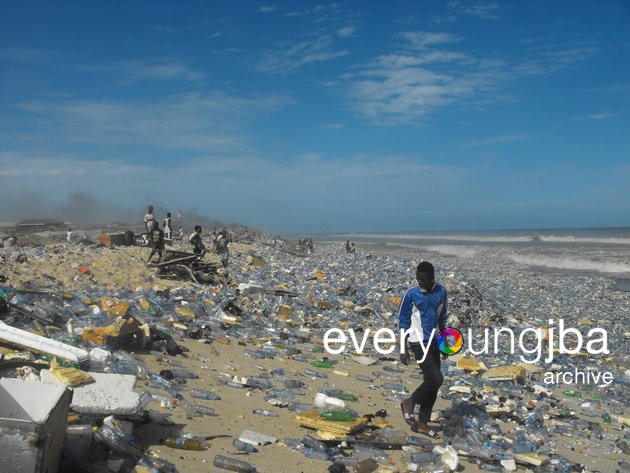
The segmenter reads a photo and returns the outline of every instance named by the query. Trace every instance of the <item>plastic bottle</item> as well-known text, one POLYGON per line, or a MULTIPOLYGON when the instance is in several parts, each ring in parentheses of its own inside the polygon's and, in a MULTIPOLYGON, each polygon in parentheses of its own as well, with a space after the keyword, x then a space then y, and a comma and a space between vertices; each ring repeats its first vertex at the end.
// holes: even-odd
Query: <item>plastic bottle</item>
POLYGON ((314 409, 317 407, 313 404, 307 403, 294 402, 290 402, 287 407, 289 411, 299 413, 309 411, 314 409))
POLYGON ((259 451, 252 445, 248 443, 242 441, 238 439, 234 439, 232 445, 239 451, 247 453, 255 453, 259 451))
POLYGON ((244 383, 248 386, 255 387, 262 389, 268 389, 272 387, 272 383, 268 380, 260 377, 250 376, 246 378, 246 383, 244 383))
POLYGON ((325 412, 321 413, 319 416, 329 421, 350 421, 354 420, 354 416, 351 411, 347 410, 330 409, 325 412))
POLYGON ((389 463, 390 459, 389 455, 384 451, 377 448, 362 444, 354 444, 353 453, 357 458, 365 459, 366 458, 371 458, 381 463, 389 463))
POLYGON ((213 392, 199 389, 191 389, 190 392, 191 397, 200 399, 211 400, 221 400, 220 396, 213 392))
POLYGON ((316 393, 314 401, 315 405, 320 408, 328 407, 332 407, 345 408, 346 406, 344 401, 340 399, 331 397, 323 393, 316 393))
POLYGON ((123 434, 106 425, 102 425, 93 435, 95 441, 104 445, 114 452, 123 456, 131 458, 137 461, 143 454, 139 448, 135 445, 123 434))
POLYGON ((288 389, 284 389, 272 388, 267 391, 267 394, 273 398, 285 400, 293 400, 297 398, 300 394, 299 392, 288 389))
POLYGON ((536 409, 533 413, 524 420, 525 425, 531 426, 535 424, 540 421, 542 421, 545 414, 549 409, 549 404, 543 404, 536 409))
POLYGON ((259 415, 271 417, 277 417, 279 416, 275 411, 263 409, 260 409, 256 408, 258 409, 253 409, 253 411, 252 412, 259 415))
POLYGON ((428 450, 432 450, 434 447, 433 443, 430 439, 422 437, 414 436, 407 436, 405 439, 407 445, 417 446, 424 449, 428 450))
POLYGON ((328 450, 325 444, 322 442, 309 435, 305 435, 302 439, 302 443, 307 447, 314 450, 321 452, 327 453, 328 450))
POLYGON ((171 408, 175 407, 178 403, 178 399, 172 397, 157 393, 150 393, 151 398, 156 401, 160 403, 162 407, 171 408))
POLYGON ((322 368, 331 368, 333 367, 333 363, 331 361, 325 360, 318 360, 311 362, 311 365, 315 367, 322 368))
POLYGON ((401 445, 405 443, 406 439, 406 435, 402 430, 398 430, 391 427, 383 427, 385 428, 378 429, 373 432, 373 436, 380 442, 397 445, 401 445))
POLYGON ((356 377, 355 377, 357 380, 370 383, 373 382, 373 378, 363 375, 356 375, 356 377))
POLYGON ((151 410, 147 410, 147 417, 154 423, 158 425, 165 426, 171 426, 175 423, 170 419, 169 414, 158 412, 151 410))
POLYGON ((209 416, 213 416, 215 415, 215 411, 213 408, 196 404, 195 403, 194 407, 199 414, 207 415, 209 416))
POLYGON ((342 392, 334 396, 335 398, 340 399, 346 401, 357 401, 358 397, 353 393, 346 392, 342 392))
POLYGON ((314 377, 323 378, 323 379, 328 378, 327 374, 319 372, 320 371, 313 370, 309 368, 305 368, 307 369, 304 369, 304 374, 314 377))
POLYGON ((67 425, 66 431, 67 435, 88 436, 91 437, 94 432, 98 430, 98 428, 94 426, 87 424, 82 425, 67 425))
POLYGON ((202 450, 202 446, 200 441, 195 439, 186 438, 180 437, 167 437, 169 438, 162 439, 160 443, 163 445, 173 448, 187 450, 202 450))
POLYGON ((247 462, 228 457, 221 455, 216 455, 213 461, 213 465, 219 468, 224 469, 229 471, 233 471, 241 473, 255 473, 256 469, 251 465, 247 462))
POLYGON ((170 368, 165 370, 160 371, 160 376, 161 376, 167 379, 179 378, 180 379, 195 379, 199 376, 189 370, 183 369, 170 368))
POLYGON ((309 448, 308 448, 304 451, 304 455, 309 458, 320 460, 329 461, 335 461, 334 457, 332 457, 326 453, 309 448))
POLYGON ((578 391, 570 390, 565 390, 567 391, 563 391, 563 394, 568 397, 577 398, 582 398, 582 393, 578 391))
POLYGON ((148 386, 154 387, 162 389, 172 389, 174 385, 173 383, 167 380, 163 377, 157 374, 151 374, 149 382, 145 383, 148 386))
POLYGON ((391 390, 397 392, 404 392, 404 393, 408 392, 407 387, 403 385, 399 384, 391 383, 384 383, 382 386, 383 389, 391 390))
POLYGON ((306 384, 302 381, 293 379, 287 379, 283 381, 286 388, 301 388, 306 384))
POLYGON ((437 460, 436 455, 431 452, 415 451, 408 454, 408 462, 417 464, 421 465, 426 464, 433 463, 437 460))

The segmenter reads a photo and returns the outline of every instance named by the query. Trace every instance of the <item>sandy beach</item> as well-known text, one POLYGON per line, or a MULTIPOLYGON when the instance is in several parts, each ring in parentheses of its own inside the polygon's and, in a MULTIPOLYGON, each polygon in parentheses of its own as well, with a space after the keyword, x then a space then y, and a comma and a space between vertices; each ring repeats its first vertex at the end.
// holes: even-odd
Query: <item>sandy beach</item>
MULTIPOLYGON (((175 341, 188 350, 177 356, 164 355, 160 350, 137 350, 134 354, 150 374, 171 368, 191 370, 198 378, 188 380, 181 392, 185 400, 214 408, 215 415, 188 417, 181 406, 168 410, 153 401, 148 408, 168 414, 175 425, 137 424, 133 434, 149 453, 173 463, 180 472, 221 471, 211 465, 217 453, 248 461, 260 472, 324 472, 332 462, 311 459, 281 441, 318 433, 297 424, 294 411, 265 402, 266 389, 232 387, 225 384, 234 377, 267 377, 275 389, 284 387, 276 371, 282 369, 286 377, 305 382, 297 402, 311 403, 324 386, 357 394, 358 401, 348 401, 347 406, 362 415, 387 410, 386 421, 395 429, 414 436, 401 417, 398 398, 382 385, 387 382, 403 384, 410 393, 420 384, 418 367, 399 364, 396 351, 392 356, 378 355, 369 341, 365 353, 376 363, 368 367, 360 363, 352 348, 337 356, 322 351, 324 331, 335 324, 342 329, 373 330, 396 327, 397 300, 413 282, 415 265, 422 259, 431 259, 438 269, 438 279, 451 292, 450 313, 465 324, 520 326, 537 310, 522 300, 520 307, 510 306, 513 313, 497 314, 502 302, 496 296, 501 281, 510 286, 502 293, 503 302, 535 286, 548 302, 547 315, 562 308, 567 318, 573 307, 584 307, 588 301, 580 294, 571 301, 558 289, 572 283, 591 284, 600 299, 599 307, 574 315, 594 325, 605 323, 611 334, 611 345, 624 342, 612 332, 627 319, 628 293, 613 292, 612 284, 604 277, 585 282, 582 278, 528 272, 497 262, 474 263, 458 257, 377 245, 359 245, 356 255, 346 254, 340 242, 316 243, 315 252, 301 258, 263 244, 231 244, 230 286, 216 287, 163 279, 145 264, 149 249, 138 247, 97 248, 93 245, 61 244, 3 249, 1 274, 7 278, 2 284, 9 294, 28 288, 46 289, 73 294, 104 294, 134 304, 143 297, 164 302, 168 308, 155 317, 145 317, 144 322, 206 329, 201 340, 175 336, 175 341), (278 438, 278 444, 258 447, 259 453, 238 453, 231 442, 247 429, 278 438), (161 438, 186 434, 207 438, 202 451, 184 451, 160 445, 161 438), (243 311, 235 323, 225 324, 223 308, 229 300, 243 311), (216 392, 222 399, 207 401, 190 398, 189 390, 195 388, 216 392), (244 295, 236 292, 239 283, 250 283, 266 290, 244 295), (333 368, 315 368, 310 363, 326 356, 335 363, 333 368), (622 321, 610 321, 602 311, 620 309, 622 321), (173 305, 193 310, 194 317, 182 317, 172 310, 173 305), (247 256, 256 254, 267 264, 263 267, 252 265, 247 256), (262 348, 271 352, 270 358, 254 358, 251 353, 262 348), (260 416, 253 409, 272 409, 278 417, 260 416), (313 369, 326 375, 326 379, 307 375, 304 369, 313 369), (272 294, 276 289, 291 292, 296 297, 272 294), (17 253, 26 254, 26 261, 14 262, 17 253), (391 376, 391 380, 377 379, 376 372, 391 376), (358 374, 371 378, 371 382, 357 380, 358 374), (89 268, 88 272, 78 272, 79 267, 89 268)), ((563 396, 568 387, 557 384, 535 392, 533 386, 542 386, 540 374, 529 373, 524 385, 483 381, 479 373, 458 369, 456 356, 444 362, 445 381, 434 410, 436 420, 451 409, 454 401, 472 399, 481 406, 513 405, 512 413, 497 420, 503 434, 507 439, 541 401, 552 404, 544 424, 549 430, 535 448, 545 458, 558 454, 590 471, 614 472, 619 461, 627 461, 625 432, 627 421, 624 385, 570 387, 584 392, 581 400, 563 396), (572 428, 570 418, 583 420, 572 428), (614 414, 612 419, 602 419, 605 412, 614 414), (607 401, 617 398, 613 410, 607 401), (552 430, 560 424, 569 428, 552 430)), ((596 359, 575 358, 558 362, 582 367, 594 364, 608 365, 621 383, 625 368, 622 353, 596 359)), ((378 471, 407 471, 406 452, 395 448, 378 471)), ((515 364, 515 359, 479 357, 487 366, 515 364)), ((460 455, 459 471, 478 470, 475 460, 460 455)), ((136 391, 162 393, 159 389, 146 387, 146 379, 137 379, 136 391)), ((518 471, 554 471, 528 465, 519 461, 518 471)), ((218 261, 215 255, 206 255, 207 261, 218 261)), ((82 326, 78 316, 74 327, 82 326)))

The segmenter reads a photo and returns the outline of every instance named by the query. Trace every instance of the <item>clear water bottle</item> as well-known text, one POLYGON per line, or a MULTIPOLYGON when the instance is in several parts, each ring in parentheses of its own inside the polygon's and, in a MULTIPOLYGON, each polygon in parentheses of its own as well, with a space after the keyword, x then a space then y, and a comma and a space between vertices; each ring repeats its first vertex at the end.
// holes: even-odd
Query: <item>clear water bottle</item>
POLYGON ((263 409, 253 409, 253 411, 252 412, 259 415, 270 417, 278 417, 278 415, 275 411, 263 409))
POLYGON ((213 392, 199 389, 191 389, 190 391, 190 395, 194 398, 209 400, 221 400, 220 396, 213 392))
POLYGON ((221 455, 216 455, 213 461, 213 465, 219 468, 231 471, 242 473, 255 473, 256 471, 255 467, 254 467, 247 462, 228 457, 221 455))
POLYGON ((305 446, 309 448, 320 452, 327 453, 328 449, 324 443, 320 441, 309 435, 305 435, 302 440, 302 442, 305 446))

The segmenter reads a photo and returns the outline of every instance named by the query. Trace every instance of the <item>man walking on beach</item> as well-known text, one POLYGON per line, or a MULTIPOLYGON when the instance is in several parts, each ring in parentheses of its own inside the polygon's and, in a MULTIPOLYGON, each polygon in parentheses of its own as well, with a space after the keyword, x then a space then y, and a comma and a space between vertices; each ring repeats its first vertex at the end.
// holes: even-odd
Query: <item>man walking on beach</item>
POLYGON ((405 421, 410 425, 413 432, 421 433, 437 440, 440 436, 432 429, 428 425, 433 407, 437 398, 438 391, 444 380, 440 370, 441 356, 437 342, 438 334, 446 328, 447 310, 447 290, 435 281, 433 264, 422 260, 416 268, 416 277, 418 284, 408 289, 402 298, 398 314, 399 330, 410 331, 401 342, 402 351, 400 357, 401 363, 408 365, 411 351, 422 371, 424 379, 422 383, 413 393, 411 397, 404 400, 401 404, 401 408, 405 421), (419 413, 417 422, 414 416, 414 407, 419 404, 419 413))

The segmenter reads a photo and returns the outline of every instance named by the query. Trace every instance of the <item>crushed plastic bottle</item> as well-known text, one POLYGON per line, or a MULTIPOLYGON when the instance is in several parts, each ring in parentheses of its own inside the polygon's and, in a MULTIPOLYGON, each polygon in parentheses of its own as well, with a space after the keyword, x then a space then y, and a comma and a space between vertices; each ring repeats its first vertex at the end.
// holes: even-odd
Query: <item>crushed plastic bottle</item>
POLYGON ((256 473, 256 468, 247 462, 228 457, 221 455, 216 455, 213 460, 213 465, 218 468, 241 473, 256 473))

